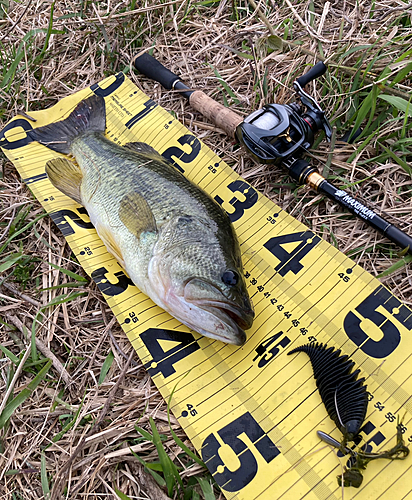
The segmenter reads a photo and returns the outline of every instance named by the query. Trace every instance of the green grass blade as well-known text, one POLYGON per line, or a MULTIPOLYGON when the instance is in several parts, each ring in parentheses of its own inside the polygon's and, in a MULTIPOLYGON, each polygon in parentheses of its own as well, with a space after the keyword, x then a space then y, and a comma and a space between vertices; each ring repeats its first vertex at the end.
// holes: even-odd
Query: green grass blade
POLYGON ((28 385, 28 386, 19 393, 11 402, 7 404, 0 416, 0 429, 4 427, 13 414, 17 407, 21 405, 33 392, 41 382, 46 376, 52 364, 52 360, 49 360, 46 365, 45 365, 28 385))
POLYGON ((18 365, 20 361, 21 360, 10 351, 7 348, 0 344, 0 349, 14 364, 18 365))
POLYGON ((214 67, 210 65, 212 68, 216 76, 228 95, 231 97, 236 104, 239 104, 239 101, 236 95, 235 94, 219 73, 214 67))
POLYGON ((146 472, 148 472, 156 481, 159 485, 159 486, 164 487, 166 486, 166 481, 156 472, 148 467, 149 464, 147 463, 140 457, 130 448, 129 447, 130 452, 135 456, 144 467, 146 472))
MULTIPOLYGON (((36 330, 38 323, 38 318, 41 314, 42 313, 38 312, 35 317, 35 322, 34 320, 32 324, 31 337, 31 353, 32 359, 35 363, 39 358, 37 353, 36 340, 36 330)), ((26 329, 23 324, 24 330, 26 329)), ((26 335, 29 335, 26 333, 25 331, 26 335)))
POLYGON ((53 251, 55 251, 55 248, 47 242, 45 238, 41 236, 39 232, 37 230, 35 225, 33 228, 33 230, 34 234, 38 240, 42 242, 46 247, 53 251))
POLYGON ((408 263, 412 262, 412 255, 408 255, 406 256, 395 263, 383 272, 378 275, 377 278, 379 278, 387 276, 406 266, 408 263))
POLYGON ((253 55, 245 52, 242 52, 234 48, 230 48, 231 52, 232 52, 238 56, 238 57, 246 59, 252 60, 254 59, 253 55))
POLYGON ((370 44, 366 45, 361 45, 355 46, 349 49, 342 54, 342 57, 348 58, 349 55, 358 51, 365 51, 365 49, 369 49, 374 46, 370 44))
POLYGON ((50 496, 50 490, 46 467, 46 458, 43 452, 41 454, 41 482, 44 498, 46 500, 48 500, 50 496))
MULTIPOLYGON (((12 63, 8 66, 8 70, 4 75, 2 81, 0 81, 0 88, 4 89, 8 92, 12 86, 17 69, 25 54, 24 47, 26 43, 30 41, 31 38, 38 34, 47 32, 47 30, 43 28, 37 28, 30 31, 24 35, 20 44, 17 49, 12 54, 12 63)), ((52 30, 50 34, 62 34, 65 32, 61 30, 52 30)), ((1 51, 4 52, 4 49, 1 51)))
POLYGON ((207 479, 199 477, 196 477, 197 480, 200 486, 205 498, 205 500, 216 500, 216 498, 213 492, 213 488, 209 481, 207 479))
POLYGON ((9 86, 13 82, 13 78, 17 68, 24 56, 24 44, 23 40, 20 44, 14 57, 14 59, 7 72, 4 76, 2 81, 0 84, 0 88, 4 88, 7 92, 9 90, 9 86))
POLYGON ((98 385, 101 385, 103 382, 112 364, 114 359, 114 355, 112 351, 110 351, 105 360, 102 366, 101 372, 98 381, 98 385))
POLYGON ((148 469, 155 471, 163 472, 162 471, 162 466, 160 462, 149 462, 151 463, 146 462, 145 465, 148 469))
POLYGON ((32 207, 31 203, 30 205, 21 207, 11 224, 9 230, 9 236, 10 236, 17 230, 21 227, 32 208, 32 207))
POLYGON ((0 0, 0 19, 3 19, 5 16, 6 18, 6 13, 8 12, 9 8, 9 0, 0 0))
POLYGON ((50 290, 56 290, 64 288, 71 288, 84 287, 85 283, 83 282, 69 282, 65 283, 62 283, 58 285, 53 286, 44 288, 40 286, 37 290, 41 292, 47 291, 50 290))
POLYGON ((397 109, 407 114, 411 117, 412 117, 412 107, 411 103, 402 98, 397 96, 387 95, 379 95, 378 97, 383 100, 384 100, 393 106, 397 109))
POLYGON ((74 300, 75 298, 87 295, 87 292, 80 292, 72 294, 70 293, 61 295, 56 297, 44 306, 42 306, 41 310, 47 309, 47 308, 55 305, 59 305, 74 300))
POLYGON ((128 496, 122 492, 115 488, 115 490, 114 488, 116 494, 120 499, 121 500, 131 500, 129 496, 128 496))
POLYGON ((135 429, 147 440, 151 442, 153 442, 153 436, 148 432, 147 431, 140 427, 135 424, 135 429))
POLYGON ((52 34, 53 18, 55 2, 54 1, 51 5, 50 10, 50 16, 49 23, 47 28, 46 35, 43 47, 40 53, 36 59, 36 61, 38 61, 42 60, 43 56, 47 50, 51 34, 52 34))
MULTIPOLYGON (((357 139, 358 140, 359 140, 369 133, 370 133, 370 127, 373 121, 375 123, 374 119, 377 100, 378 93, 380 92, 377 86, 374 85, 370 94, 371 96, 371 101, 368 121, 366 125, 364 127, 361 133, 357 139)), ((353 134, 357 129, 358 128, 353 128, 352 133, 353 134)))
POLYGON ((408 75, 412 72, 412 62, 409 62, 404 68, 400 70, 396 76, 391 82, 389 86, 392 87, 396 84, 402 81, 408 75))
POLYGON ((164 476, 166 483, 169 496, 172 496, 174 486, 176 481, 180 484, 183 490, 183 484, 179 474, 175 465, 170 458, 164 449, 158 432, 154 421, 151 416, 149 419, 150 424, 153 434, 153 443, 155 444, 159 457, 160 462, 162 466, 164 476))
POLYGON ((87 282, 88 281, 87 278, 81 276, 75 273, 50 262, 47 262, 50 266, 58 270, 64 274, 68 276, 77 281, 83 282, 87 282))
POLYGON ((407 163, 398 156, 391 150, 387 148, 381 144, 382 147, 393 160, 399 165, 410 175, 412 175, 412 169, 409 165, 408 163, 407 163))
POLYGON ((77 420, 79 414, 83 405, 83 400, 82 402, 71 420, 63 427, 61 431, 52 438, 51 443, 44 447, 44 451, 45 450, 50 447, 53 443, 58 442, 63 436, 65 434, 74 426, 77 420))
POLYGON ((22 228, 14 233, 14 234, 7 239, 0 249, 0 255, 3 251, 9 244, 13 239, 27 230, 37 222, 48 215, 47 213, 43 213, 38 216, 32 221, 22 228))
POLYGON ((22 259, 23 255, 23 254, 19 252, 19 253, 10 254, 10 255, 3 259, 2 265, 1 263, 0 265, 0 273, 5 271, 11 267, 20 260, 22 259))
POLYGON ((374 105, 373 96, 373 92, 370 92, 363 102, 356 115, 356 117, 355 122, 353 126, 352 131, 348 140, 350 141, 355 132, 361 125, 364 120, 368 114, 369 113, 371 113, 371 110, 374 105))

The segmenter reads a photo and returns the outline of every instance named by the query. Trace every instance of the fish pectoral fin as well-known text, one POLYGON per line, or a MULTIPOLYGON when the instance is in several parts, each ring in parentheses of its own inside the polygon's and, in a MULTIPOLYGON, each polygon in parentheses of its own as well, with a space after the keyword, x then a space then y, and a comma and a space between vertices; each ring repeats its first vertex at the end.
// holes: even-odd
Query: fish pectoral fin
POLYGON ((113 234, 107 226, 97 225, 96 228, 99 236, 105 245, 107 249, 116 259, 123 268, 125 265, 122 253, 115 239, 113 234))
POLYGON ((142 142, 129 142, 122 146, 132 151, 137 153, 142 154, 157 161, 162 161, 163 163, 167 163, 167 160, 162 156, 151 146, 146 143, 142 142))
POLYGON ((78 165, 65 158, 60 157, 48 161, 45 168, 47 176, 53 185, 62 192, 80 204, 82 204, 80 191, 80 187, 83 179, 83 175, 78 165))
POLYGON ((137 192, 127 194, 123 197, 120 204, 119 215, 120 219, 130 232, 139 238, 142 232, 148 232, 157 233, 157 228, 154 216, 146 200, 137 192))

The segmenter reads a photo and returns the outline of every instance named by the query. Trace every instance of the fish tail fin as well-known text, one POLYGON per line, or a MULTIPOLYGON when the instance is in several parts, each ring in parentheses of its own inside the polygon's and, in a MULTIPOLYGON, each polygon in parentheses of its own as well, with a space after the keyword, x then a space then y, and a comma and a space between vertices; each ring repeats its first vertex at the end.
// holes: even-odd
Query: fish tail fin
POLYGON ((57 152, 69 155, 72 142, 77 137, 87 132, 104 132, 106 124, 105 105, 104 97, 93 95, 77 104, 76 108, 72 111, 68 117, 63 120, 32 130, 28 132, 29 137, 38 142, 57 152))

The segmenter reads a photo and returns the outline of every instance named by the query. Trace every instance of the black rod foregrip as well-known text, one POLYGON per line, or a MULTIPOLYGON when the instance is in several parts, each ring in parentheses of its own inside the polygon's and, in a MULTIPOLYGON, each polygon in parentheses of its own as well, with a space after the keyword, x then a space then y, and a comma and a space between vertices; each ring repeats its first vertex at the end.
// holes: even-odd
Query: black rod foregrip
MULTIPOLYGON (((156 59, 147 53, 143 53, 142 55, 138 56, 133 60, 133 64, 138 71, 149 78, 158 82, 165 88, 169 90, 174 89, 177 82, 180 82, 180 78, 175 74, 165 67, 156 59)), ((178 87, 180 87, 189 88, 182 84, 178 87)))
POLYGON ((166 68, 157 60, 146 52, 141 55, 136 57, 132 62, 138 71, 151 79, 156 81, 168 90, 172 89, 180 91, 179 94, 189 100, 191 106, 212 122, 219 128, 231 137, 235 136, 236 127, 243 121, 243 117, 232 111, 209 97, 203 92, 199 90, 193 91, 183 83, 178 76, 166 68))
POLYGON ((317 63, 307 72, 307 73, 296 79, 296 82, 303 88, 311 81, 323 75, 327 70, 327 66, 321 61, 317 63))
POLYGON ((317 187, 317 191, 325 194, 331 199, 335 201, 363 220, 369 225, 377 230, 387 237, 391 241, 396 244, 401 248, 412 254, 412 237, 378 215, 373 211, 354 198, 346 192, 335 187, 325 179, 317 187))

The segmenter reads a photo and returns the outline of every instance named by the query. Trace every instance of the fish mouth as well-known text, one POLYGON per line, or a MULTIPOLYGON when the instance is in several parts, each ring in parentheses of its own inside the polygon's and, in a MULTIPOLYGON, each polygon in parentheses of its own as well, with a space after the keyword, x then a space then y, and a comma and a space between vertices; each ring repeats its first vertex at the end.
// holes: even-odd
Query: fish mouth
POLYGON ((241 312, 236 310, 227 304, 217 302, 209 303, 209 301, 196 301, 195 305, 218 320, 216 325, 215 332, 213 332, 194 326, 191 328, 208 337, 222 341, 226 343, 240 346, 244 344, 247 338, 244 330, 249 328, 249 322, 245 320, 241 314, 241 312))
POLYGON ((249 321, 245 319, 244 314, 240 309, 235 308, 228 304, 216 302, 211 304, 197 304, 203 309, 209 312, 219 319, 228 326, 229 326, 232 331, 232 335, 229 337, 222 334, 226 342, 236 345, 243 345, 245 342, 247 337, 245 332, 251 325, 249 321))
POLYGON ((215 300, 205 300, 199 301, 195 304, 204 309, 209 309, 212 311, 219 311, 221 315, 227 316, 238 325, 241 329, 246 330, 251 328, 253 322, 254 316, 254 311, 250 309, 250 310, 243 309, 237 306, 226 302, 215 300))
POLYGON ((185 295, 186 301, 198 308, 200 315, 202 312, 214 320, 207 321, 209 326, 207 329, 198 326, 192 328, 202 334, 209 337, 228 343, 240 346, 246 341, 246 330, 252 327, 254 316, 254 312, 250 305, 250 301, 240 300, 244 305, 240 306, 233 301, 229 301, 216 286, 210 285, 209 290, 213 290, 218 297, 217 298, 207 297, 196 297, 190 296, 190 292, 185 295))

